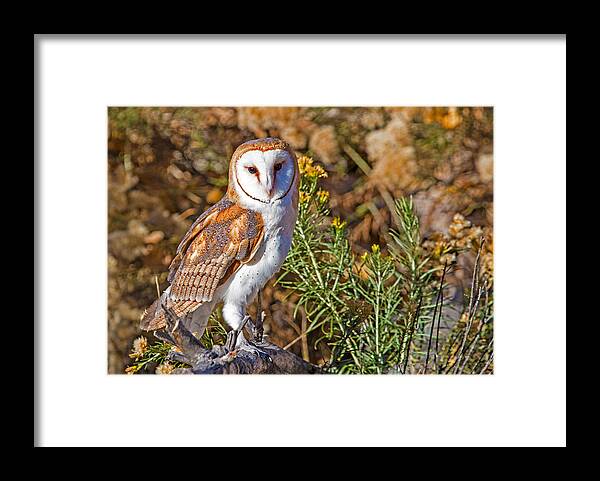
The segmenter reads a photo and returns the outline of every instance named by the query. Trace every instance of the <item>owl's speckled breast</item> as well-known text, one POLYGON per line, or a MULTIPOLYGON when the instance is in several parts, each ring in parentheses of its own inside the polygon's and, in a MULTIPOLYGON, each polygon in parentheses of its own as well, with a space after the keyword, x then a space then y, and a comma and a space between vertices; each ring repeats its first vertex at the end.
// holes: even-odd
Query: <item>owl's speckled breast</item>
POLYGON ((256 296, 258 292, 266 283, 281 267, 291 247, 294 227, 296 220, 296 214, 291 212, 285 202, 280 205, 274 205, 270 212, 262 214, 265 230, 264 241, 252 261, 240 267, 225 290, 223 299, 226 304, 247 305, 256 296))

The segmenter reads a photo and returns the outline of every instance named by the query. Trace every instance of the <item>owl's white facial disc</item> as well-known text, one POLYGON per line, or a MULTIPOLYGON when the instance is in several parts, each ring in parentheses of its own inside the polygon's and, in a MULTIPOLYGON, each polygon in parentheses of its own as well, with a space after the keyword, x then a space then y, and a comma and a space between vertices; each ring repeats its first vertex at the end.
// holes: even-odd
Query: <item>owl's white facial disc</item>
POLYGON ((259 150, 252 150, 245 153, 239 158, 235 166, 236 177, 238 184, 238 195, 242 196, 246 195, 256 200, 267 204, 275 202, 283 198, 290 190, 291 185, 294 180, 294 161, 286 150, 276 149, 263 152, 259 150))

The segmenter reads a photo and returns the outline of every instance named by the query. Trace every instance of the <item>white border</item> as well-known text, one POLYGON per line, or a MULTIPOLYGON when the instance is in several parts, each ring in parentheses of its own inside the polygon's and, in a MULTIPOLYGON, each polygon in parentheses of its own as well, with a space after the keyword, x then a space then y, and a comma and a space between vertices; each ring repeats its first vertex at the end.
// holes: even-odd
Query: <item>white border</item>
POLYGON ((447 446, 564 445, 566 437, 565 277, 566 273, 566 40, 462 40, 434 39, 273 41, 240 39, 117 40, 40 38, 38 45, 40 93, 39 122, 40 226, 40 279, 37 360, 39 422, 37 444, 47 446, 74 445, 286 445, 447 446), (106 105, 494 105, 495 114, 496 375, 484 377, 455 376, 397 377, 288 376, 264 377, 108 376, 106 370, 106 105), (262 410, 262 422, 253 427, 262 410), (156 423, 170 423, 157 430, 156 423))

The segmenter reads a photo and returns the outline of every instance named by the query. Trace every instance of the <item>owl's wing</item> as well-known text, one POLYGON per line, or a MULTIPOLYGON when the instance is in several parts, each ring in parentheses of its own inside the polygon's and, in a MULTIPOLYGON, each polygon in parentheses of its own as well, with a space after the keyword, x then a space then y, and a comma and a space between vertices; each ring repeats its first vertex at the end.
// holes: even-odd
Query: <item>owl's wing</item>
MULTIPOLYGON (((178 317, 186 315, 203 303, 211 301, 217 287, 224 283, 245 263, 251 261, 261 245, 264 231, 262 218, 259 213, 245 209, 226 199, 214 206, 199 217, 190 228, 178 246, 176 255, 171 263, 168 279, 171 284, 169 293, 166 299, 167 305, 173 309, 178 317)), ((164 314, 157 304, 158 300, 146 312, 142 318, 141 327, 147 330, 155 330, 165 326, 164 314)))

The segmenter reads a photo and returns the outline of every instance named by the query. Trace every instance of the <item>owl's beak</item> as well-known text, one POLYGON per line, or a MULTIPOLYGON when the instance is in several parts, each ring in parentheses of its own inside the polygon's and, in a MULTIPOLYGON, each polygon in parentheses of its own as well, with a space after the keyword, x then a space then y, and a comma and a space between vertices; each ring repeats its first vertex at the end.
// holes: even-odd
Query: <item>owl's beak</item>
POLYGON ((270 199, 272 199, 274 193, 275 187, 273 180, 274 180, 271 176, 267 176, 265 180, 265 190, 267 191, 269 200, 270 199))

